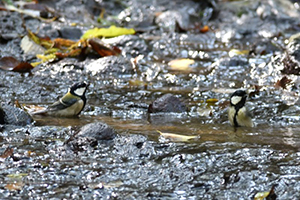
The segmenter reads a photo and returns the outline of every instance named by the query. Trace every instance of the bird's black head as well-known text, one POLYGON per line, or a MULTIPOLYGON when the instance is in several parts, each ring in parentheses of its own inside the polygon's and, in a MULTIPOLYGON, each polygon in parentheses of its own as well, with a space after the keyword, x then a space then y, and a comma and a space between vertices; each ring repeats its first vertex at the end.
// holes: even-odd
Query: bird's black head
POLYGON ((84 82, 79 82, 74 84, 70 87, 69 92, 72 94, 79 97, 83 97, 85 94, 86 90, 89 85, 88 83, 84 82))
POLYGON ((232 106, 239 107, 239 108, 243 107, 246 101, 247 95, 246 91, 244 90, 238 90, 236 91, 231 95, 230 100, 230 105, 232 106))

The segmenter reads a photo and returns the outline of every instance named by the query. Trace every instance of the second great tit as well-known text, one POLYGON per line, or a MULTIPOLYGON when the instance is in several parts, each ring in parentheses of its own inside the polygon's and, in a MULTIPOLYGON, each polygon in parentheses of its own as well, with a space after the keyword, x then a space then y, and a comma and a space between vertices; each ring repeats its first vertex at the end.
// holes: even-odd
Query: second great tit
POLYGON ((231 95, 230 100, 230 106, 228 110, 228 117, 230 122, 232 126, 237 127, 243 126, 248 127, 253 127, 254 125, 246 107, 245 104, 247 96, 247 95, 246 91, 242 90, 237 90, 231 95))
POLYGON ((83 109, 86 103, 86 99, 85 95, 88 85, 86 82, 80 82, 72 85, 68 90, 68 91, 64 96, 54 103, 47 108, 43 110, 32 113, 32 114, 37 115, 37 114, 42 115, 46 115, 62 117, 70 117, 79 115, 80 113, 83 109))

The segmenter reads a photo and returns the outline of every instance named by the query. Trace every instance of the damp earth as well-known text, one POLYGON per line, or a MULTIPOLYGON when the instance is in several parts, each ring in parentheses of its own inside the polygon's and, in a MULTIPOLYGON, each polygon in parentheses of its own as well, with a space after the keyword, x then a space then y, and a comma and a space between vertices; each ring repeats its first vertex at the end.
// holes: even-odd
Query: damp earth
POLYGON ((121 1, 39 1, 39 4, 45 5, 59 13, 58 20, 49 22, 7 10, 0 10, 0 57, 13 56, 22 61, 35 62, 35 55, 25 54, 20 46, 21 38, 26 35, 26 28, 43 36, 54 38, 60 37, 76 40, 87 30, 93 27, 114 25, 136 29, 136 34, 102 39, 107 43, 114 45, 121 49, 121 55, 102 57, 91 55, 84 59, 68 58, 38 65, 29 74, 0 70, 1 105, 15 105, 16 100, 21 106, 47 106, 60 98, 74 82, 85 81, 90 84, 86 94, 87 105, 77 118, 65 118, 33 116, 34 122, 26 125, 11 123, 0 125, 0 199, 253 199, 257 193, 267 192, 274 188, 272 199, 300 199, 300 104, 299 100, 300 4, 297 0, 245 1, 225 1, 219 0, 195 1, 147 1, 143 0, 121 1), (250 93, 247 104, 255 123, 255 127, 234 129, 228 122, 227 113, 228 100, 231 93, 242 88, 250 93), (90 123, 100 129, 109 127, 108 139, 84 133, 92 128, 85 128, 90 123), (174 99, 175 107, 161 108, 156 99, 170 93, 174 99), (194 62, 186 67, 174 67, 171 62, 179 59, 188 59, 194 62), (167 137, 163 133, 181 136, 196 136, 189 140, 167 137), (104 19, 96 19, 104 11, 104 19))

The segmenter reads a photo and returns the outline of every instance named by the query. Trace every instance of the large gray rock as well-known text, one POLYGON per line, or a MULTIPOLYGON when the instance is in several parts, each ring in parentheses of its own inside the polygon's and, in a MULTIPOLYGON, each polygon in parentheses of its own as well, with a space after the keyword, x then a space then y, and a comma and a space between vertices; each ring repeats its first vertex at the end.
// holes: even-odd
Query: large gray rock
POLYGON ((32 117, 26 112, 23 110, 19 108, 15 107, 11 105, 6 104, 2 104, 2 111, 0 108, 0 123, 5 124, 15 125, 20 126, 25 126, 32 123, 33 121, 32 117))

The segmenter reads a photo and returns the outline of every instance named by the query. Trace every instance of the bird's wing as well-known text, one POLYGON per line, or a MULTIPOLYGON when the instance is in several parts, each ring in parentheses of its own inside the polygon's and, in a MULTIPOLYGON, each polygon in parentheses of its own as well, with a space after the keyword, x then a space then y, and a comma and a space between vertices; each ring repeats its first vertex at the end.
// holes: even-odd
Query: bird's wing
POLYGON ((71 106, 78 101, 78 99, 73 97, 70 97, 66 95, 60 99, 56 102, 49 106, 47 110, 53 111, 56 110, 61 110, 71 106))

